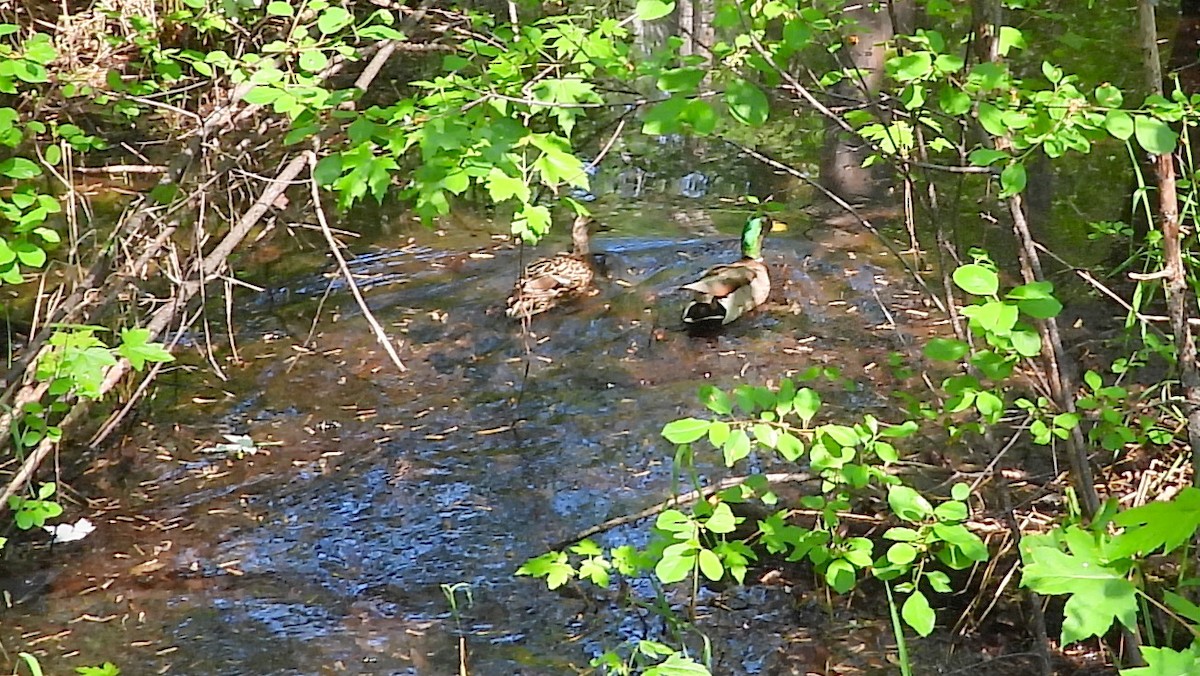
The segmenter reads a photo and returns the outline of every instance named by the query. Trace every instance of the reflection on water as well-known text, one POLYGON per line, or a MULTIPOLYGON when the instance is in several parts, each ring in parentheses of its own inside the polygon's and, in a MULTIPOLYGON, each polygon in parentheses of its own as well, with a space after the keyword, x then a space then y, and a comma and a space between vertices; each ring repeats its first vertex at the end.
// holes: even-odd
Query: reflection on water
MULTIPOLYGON (((503 300, 519 267, 518 250, 419 231, 401 246, 378 244, 350 262, 379 320, 400 338, 408 372, 399 375, 381 355, 339 279, 310 348, 296 352, 326 282, 294 279, 287 303, 247 308, 239 348, 244 361, 224 383, 203 372, 178 381, 156 423, 133 434, 124 450, 141 481, 124 500, 95 510, 96 536, 50 553, 61 575, 11 611, 3 636, 9 646, 68 631, 37 644, 51 665, 78 664, 63 653, 120 661, 124 673, 453 673, 457 664, 457 633, 466 635, 474 674, 561 674, 629 638, 660 636, 661 621, 615 603, 616 595, 580 588, 561 596, 511 574, 522 561, 583 528, 661 500, 671 488, 670 451, 657 436, 663 423, 697 409, 694 393, 701 383, 767 382, 817 363, 836 363, 861 380, 856 392, 843 394, 842 405, 861 407, 879 402, 869 364, 906 343, 887 318, 915 302, 888 259, 848 236, 832 248, 793 231, 772 236, 765 252, 778 288, 765 308, 732 325, 716 341, 692 340, 677 330, 684 296, 675 289, 699 270, 737 255, 732 231, 698 237, 661 222, 658 236, 633 237, 619 226, 597 237, 595 248, 608 251, 613 270, 600 295, 543 317, 527 337, 503 317, 503 300), (270 453, 227 460, 195 449, 226 432, 248 433, 270 453), (454 623, 440 585, 468 582, 475 603, 454 623)), ((765 587, 707 595, 703 608, 727 673, 765 673, 794 624, 794 600, 780 589, 765 587), (764 628, 751 636, 736 630, 739 621, 764 628)), ((603 535, 605 545, 642 541, 642 530, 627 527, 603 535)))

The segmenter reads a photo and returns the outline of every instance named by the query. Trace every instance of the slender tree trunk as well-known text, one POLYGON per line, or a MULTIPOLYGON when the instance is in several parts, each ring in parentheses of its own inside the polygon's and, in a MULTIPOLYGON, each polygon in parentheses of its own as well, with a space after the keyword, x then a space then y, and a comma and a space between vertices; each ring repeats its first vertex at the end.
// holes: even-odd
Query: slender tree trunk
MULTIPOLYGON (((1163 236, 1164 269, 1154 277, 1163 277, 1169 317, 1175 339, 1177 359, 1186 407, 1188 440, 1192 451, 1193 485, 1200 487, 1200 368, 1197 364, 1197 351, 1195 337, 1189 323, 1189 298, 1186 267, 1183 260, 1181 244, 1182 236, 1179 218, 1174 159, 1172 153, 1156 156, 1154 167, 1158 187, 1160 228, 1163 236)), ((1162 95, 1163 91, 1161 64, 1157 43, 1157 30, 1152 0, 1139 0, 1139 24, 1148 92, 1162 95)))

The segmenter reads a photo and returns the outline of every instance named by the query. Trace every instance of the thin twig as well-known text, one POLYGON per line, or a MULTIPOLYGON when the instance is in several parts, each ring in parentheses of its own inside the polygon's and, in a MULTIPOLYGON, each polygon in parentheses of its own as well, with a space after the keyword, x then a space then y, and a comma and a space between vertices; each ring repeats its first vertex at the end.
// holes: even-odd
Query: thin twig
POLYGON ((314 209, 331 252, 355 299, 377 339, 393 362, 401 372, 407 371, 392 343, 390 338, 375 318, 361 293, 350 269, 340 251, 340 246, 330 230, 321 205, 320 194, 315 174, 317 162, 316 153, 312 151, 305 151, 304 155, 309 163, 311 192, 314 209))

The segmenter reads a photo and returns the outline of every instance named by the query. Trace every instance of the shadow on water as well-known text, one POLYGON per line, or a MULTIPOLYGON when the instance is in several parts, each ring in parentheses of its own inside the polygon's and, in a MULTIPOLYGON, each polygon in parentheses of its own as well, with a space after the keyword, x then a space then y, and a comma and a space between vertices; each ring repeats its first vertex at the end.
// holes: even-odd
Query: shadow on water
MULTIPOLYGON (((29 577, 3 631, 7 645, 37 645, 51 665, 74 664, 72 657, 119 660, 124 674, 455 673, 458 665, 457 626, 466 635, 472 674, 564 674, 585 667, 589 658, 628 639, 661 637, 661 621, 592 590, 546 591, 543 583, 512 577, 518 564, 590 525, 644 508, 672 491, 671 452, 658 433, 665 422, 695 412, 698 385, 773 382, 817 364, 837 364, 857 385, 831 403, 859 410, 882 404, 881 363, 890 350, 906 350, 920 305, 893 261, 859 236, 833 229, 794 227, 769 239, 766 254, 777 287, 767 305, 710 341, 679 333, 680 283, 737 252, 736 229, 713 226, 697 213, 648 231, 635 222, 645 214, 600 215, 612 228, 596 237, 595 247, 608 252, 611 272, 599 295, 535 320, 528 336, 503 316, 503 302, 521 261, 543 250, 521 252, 480 232, 459 236, 418 230, 394 244, 379 243, 350 261, 380 322, 401 339, 407 372, 398 373, 378 348, 341 280, 329 276, 295 279, 240 312, 239 365, 227 365, 224 383, 205 371, 164 382, 155 424, 131 432, 119 458, 102 459, 87 476, 98 494, 112 494, 126 476, 126 496, 97 506, 95 537, 51 551, 56 579, 29 577), (249 434, 264 451, 238 460, 204 451, 226 433, 249 434), (441 585, 469 583, 474 603, 454 622, 441 585), (329 283, 334 287, 309 348, 298 349, 329 283)), ((799 660, 823 665, 830 655, 820 641, 796 642, 804 626, 828 621, 780 587, 754 586, 704 594, 700 610, 718 645, 719 673, 766 673, 799 660)), ((599 538, 606 546, 644 541, 638 527, 610 531, 599 538)))

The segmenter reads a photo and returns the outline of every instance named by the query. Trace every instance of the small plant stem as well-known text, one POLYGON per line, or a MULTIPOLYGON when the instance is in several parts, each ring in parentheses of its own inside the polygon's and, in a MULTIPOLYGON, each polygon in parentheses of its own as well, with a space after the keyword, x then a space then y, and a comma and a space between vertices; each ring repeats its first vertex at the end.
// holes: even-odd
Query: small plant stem
POLYGON ((911 676, 911 668, 908 655, 906 642, 903 629, 903 625, 893 596, 890 582, 885 582, 884 585, 888 601, 889 608, 894 634, 896 638, 899 659, 902 676, 911 676))

